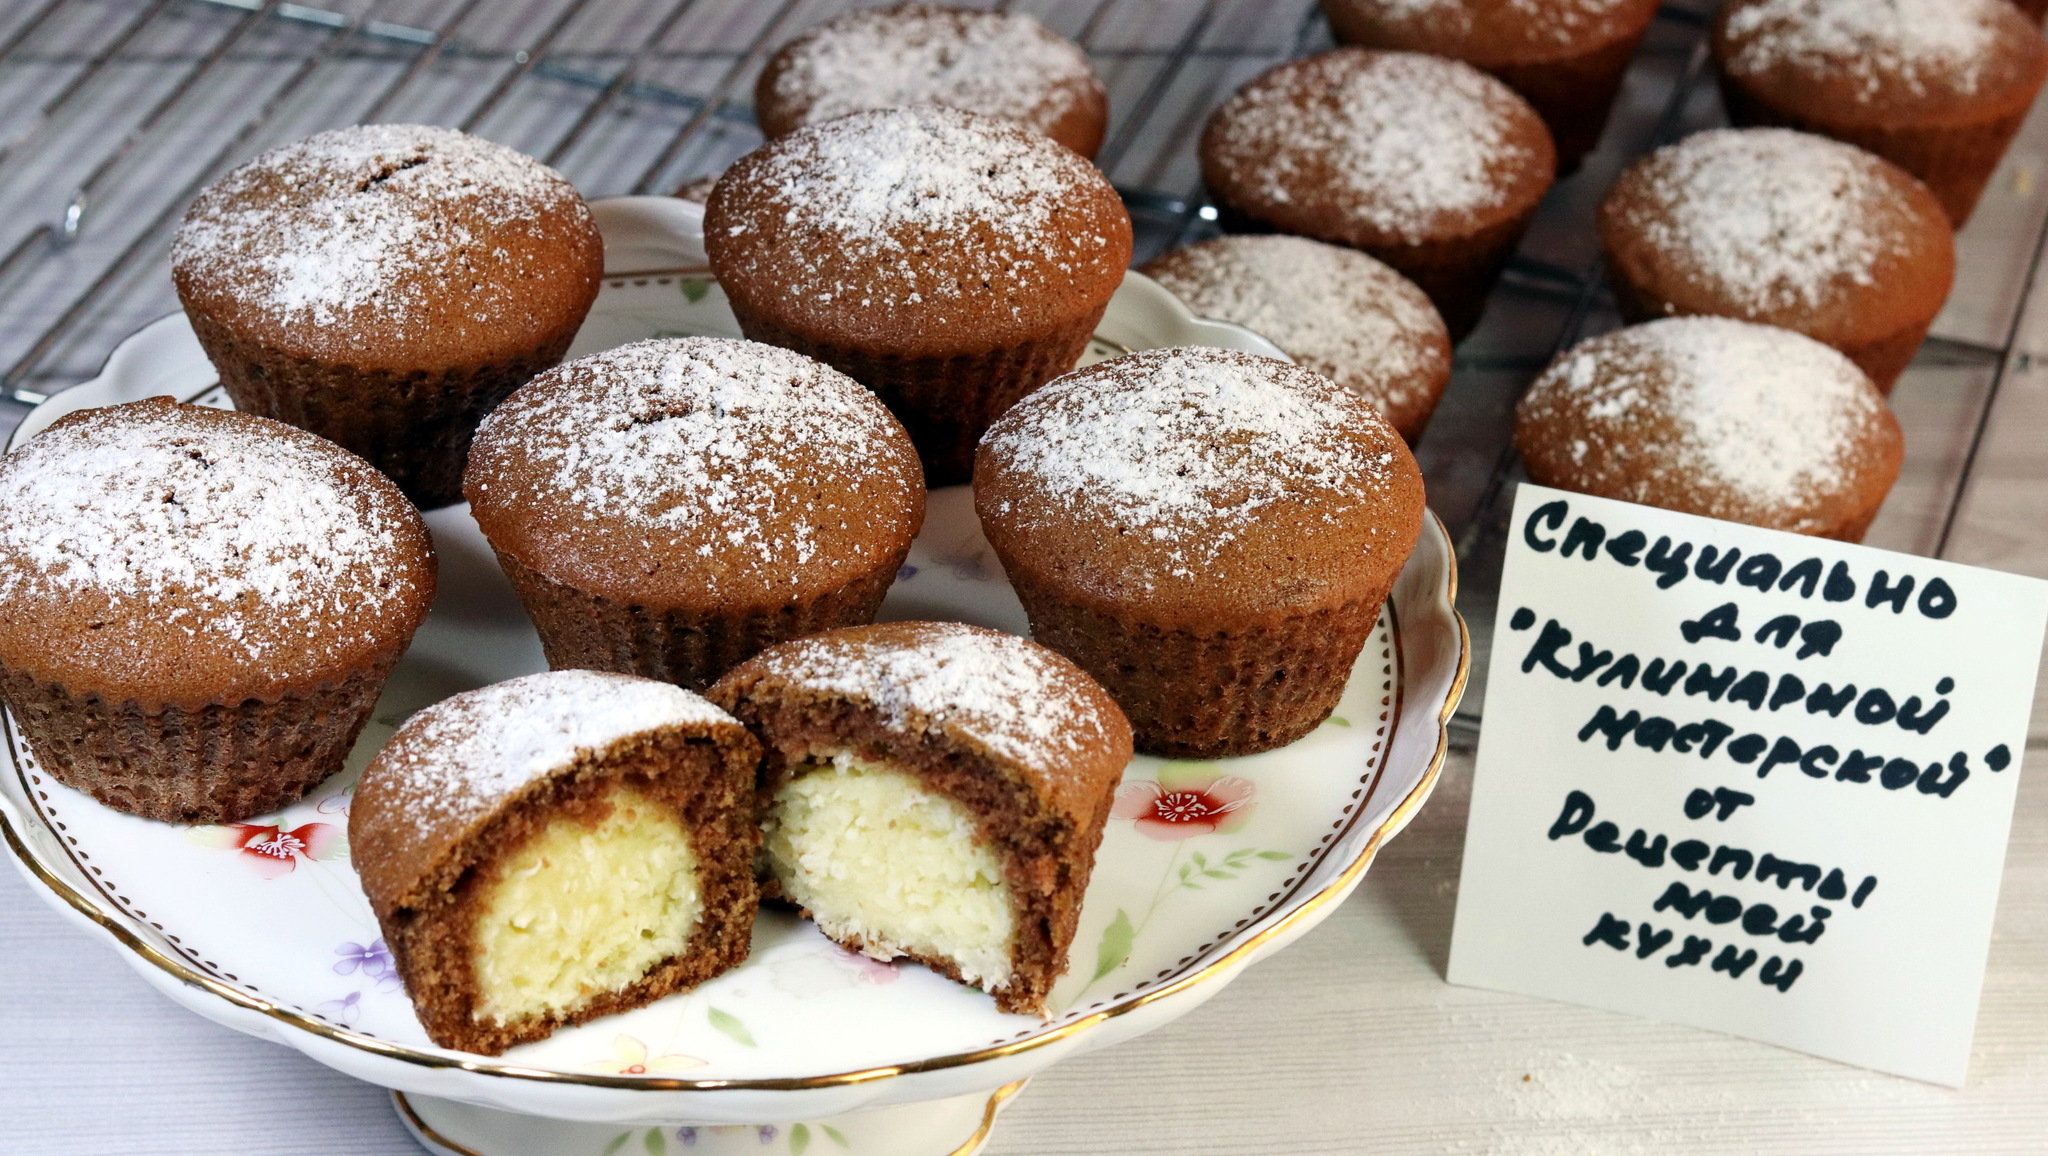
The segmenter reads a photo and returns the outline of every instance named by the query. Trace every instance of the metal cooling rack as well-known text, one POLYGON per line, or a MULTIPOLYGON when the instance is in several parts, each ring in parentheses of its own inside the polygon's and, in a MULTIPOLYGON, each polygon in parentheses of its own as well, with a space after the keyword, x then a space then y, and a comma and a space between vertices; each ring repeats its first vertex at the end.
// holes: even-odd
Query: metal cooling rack
MULTIPOLYGON (((456 125, 543 158, 592 196, 666 191, 724 166, 759 143, 748 104, 755 72, 779 43, 850 5, 843 0, 323 0, 318 6, 265 0, 8 0, 0 5, 0 431, 49 394, 90 377, 119 339, 177 307, 165 261, 170 234, 187 201, 206 183, 254 152, 331 127, 376 119, 456 125)), ((1508 494, 1519 473, 1506 448, 1515 398, 1559 349, 1620 323, 1600 273, 1592 212, 1615 175, 1636 155, 1723 120, 1703 47, 1710 0, 1672 0, 1659 14, 1631 71, 1602 148, 1551 194, 1477 332, 1461 346, 1452 386, 1420 449, 1432 505, 1451 527, 1463 558, 1461 602, 1479 649, 1463 722, 1477 726, 1508 494)), ((1138 259, 1213 232, 1193 150, 1203 119, 1234 87, 1279 60, 1328 47, 1329 34, 1312 0, 1021 0, 994 6, 1026 9, 1089 50, 1110 89, 1113 120, 1099 162, 1124 195, 1138 230, 1138 259)), ((1910 433, 1905 473, 1868 541, 1926 555, 1949 550, 2004 387, 2034 365, 2022 338, 2048 228, 2048 199, 2035 175, 2048 150, 2048 120, 2035 118, 1962 239, 1958 292, 1892 399, 1910 433)))

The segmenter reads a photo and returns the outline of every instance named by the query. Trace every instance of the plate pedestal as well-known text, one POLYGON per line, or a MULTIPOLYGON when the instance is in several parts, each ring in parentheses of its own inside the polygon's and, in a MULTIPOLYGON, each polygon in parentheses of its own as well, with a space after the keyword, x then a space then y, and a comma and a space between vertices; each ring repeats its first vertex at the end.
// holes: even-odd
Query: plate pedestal
POLYGON ((626 1125, 556 1120, 510 1113, 428 1096, 393 1093, 394 1106, 404 1125, 426 1150, 438 1156, 776 1156, 971 1156, 984 1147, 997 1114, 1025 1084, 1021 1080, 996 1091, 905 1105, 792 1124, 764 1125, 626 1125))

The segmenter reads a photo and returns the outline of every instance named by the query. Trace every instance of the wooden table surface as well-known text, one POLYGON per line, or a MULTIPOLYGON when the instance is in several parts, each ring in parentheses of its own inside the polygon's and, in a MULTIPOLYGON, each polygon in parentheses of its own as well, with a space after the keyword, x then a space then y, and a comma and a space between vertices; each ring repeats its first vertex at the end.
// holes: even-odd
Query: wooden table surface
MULTIPOLYGON (((1003 1115, 986 1156, 1164 1153, 1211 1156, 1295 1153, 1730 1154, 2038 1153, 2048 1151, 2048 777, 2036 746, 2021 791, 1968 1087, 1955 1091, 1868 1072, 1732 1037, 1443 982, 1470 782, 1470 754, 1455 753, 1433 800, 1376 862, 1357 893, 1320 927, 1179 1022, 1130 1043, 1050 1068, 1003 1115)), ((379 1089, 344 1078, 293 1052, 202 1021, 157 996, 110 951, 53 915, 12 871, 0 878, 0 979, 9 1030, 0 1063, 0 1150, 24 1156, 263 1153, 267 1156, 418 1156, 379 1089)))

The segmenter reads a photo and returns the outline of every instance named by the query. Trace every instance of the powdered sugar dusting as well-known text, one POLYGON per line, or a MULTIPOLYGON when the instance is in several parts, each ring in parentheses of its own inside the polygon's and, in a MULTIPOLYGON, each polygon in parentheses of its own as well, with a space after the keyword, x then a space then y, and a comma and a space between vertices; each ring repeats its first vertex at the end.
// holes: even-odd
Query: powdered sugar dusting
POLYGON ((1018 637, 955 623, 917 623, 870 631, 840 632, 774 648, 758 660, 775 677, 869 705, 893 725, 937 734, 952 730, 972 736, 1003 757, 1044 770, 1099 751, 1111 734, 1107 718, 1076 692, 1082 676, 1051 651, 1018 637))
POLYGON ((797 263, 787 291, 801 298, 862 308, 915 306, 969 295, 1002 299, 1039 291, 1087 262, 1123 257, 1109 235, 1065 229, 1075 205, 1107 190, 1107 182, 1091 164, 1048 139, 998 119, 943 108, 924 107, 853 114, 782 138, 746 159, 746 185, 769 188, 786 211, 781 255, 797 263))
POLYGON ((399 599, 416 597, 417 558, 398 539, 393 512, 412 513, 394 490, 382 497, 383 510, 336 466, 369 469, 344 451, 309 434, 258 418, 178 407, 162 400, 84 412, 0 458, 0 491, 8 495, 6 518, 0 520, 0 601, 103 596, 134 620, 165 624, 260 659, 275 647, 303 650, 321 640, 354 641, 349 621, 361 621, 399 599))
POLYGON ((1724 318, 1684 316, 1628 328, 1583 343, 1544 373, 1523 401, 1523 420, 1583 429, 1587 442, 1573 456, 1588 460, 1597 446, 1614 462, 1585 464, 1628 480, 1616 497, 1637 501, 1673 489, 1702 496, 1709 515, 1755 521, 1759 514, 1779 515, 1841 488, 1852 473, 1850 462, 1885 419, 1885 402, 1866 378, 1844 355, 1791 331, 1724 318))
POLYGON ((275 323, 331 326, 344 319, 399 329, 424 323, 419 314, 428 294, 445 295, 444 281, 465 283, 510 255, 491 241, 494 229, 539 229, 537 218, 567 214, 588 217, 574 188, 556 173, 519 152, 452 129, 379 123, 334 130, 268 151, 226 175, 197 198, 174 240, 171 259, 181 278, 197 277, 222 287, 275 323))
POLYGON ((695 693, 670 684, 624 674, 579 670, 559 670, 525 676, 452 696, 413 715, 386 746, 364 775, 390 794, 383 800, 384 813, 405 815, 420 827, 442 822, 464 823, 487 814, 524 788, 624 738, 668 727, 738 727, 730 716, 695 693))
POLYGON ((1997 37, 1998 16, 2010 10, 2006 0, 1754 0, 1736 5, 1726 17, 1725 34, 1732 47, 1725 65, 1735 76, 1755 75, 1785 64, 1820 73, 1835 73, 1854 78, 1867 96, 1892 83, 1904 84, 1910 91, 1976 92, 1997 37))
POLYGON ((1777 129, 1705 131, 1656 153, 1636 170, 1652 208, 1633 223, 1651 244, 1676 256, 1734 302, 1754 311, 1819 306, 1846 287, 1872 285, 1880 257, 1901 247, 1913 219, 1896 186, 1884 180, 1873 157, 1853 147, 1813 135, 1777 129))
POLYGON ((1230 169, 1256 199, 1284 205, 1327 183, 1347 214, 1373 228, 1413 244, 1448 219, 1495 210, 1506 204, 1516 173, 1536 158, 1513 134, 1517 120, 1535 116, 1506 86, 1466 64, 1421 54, 1350 49, 1289 62, 1243 88, 1217 111, 1208 145, 1216 162, 1230 169))
POLYGON ((893 481, 907 473, 908 447, 887 411, 869 391, 827 366, 789 350, 742 340, 696 337, 635 342, 558 367, 530 384, 488 417, 479 431, 471 469, 476 500, 580 512, 582 520, 617 519, 643 539, 649 558, 690 543, 689 552, 721 559, 699 575, 716 592, 722 574, 741 568, 756 577, 793 584, 802 577, 792 568, 811 561, 851 516, 881 514, 893 481), (516 452, 526 462, 514 474, 497 465, 505 452, 516 452))
POLYGON ((1394 453, 1353 435, 1376 417, 1338 386, 1314 374, 1267 358, 1202 347, 1138 352, 1065 377, 1028 396, 993 426, 982 443, 1004 471, 1024 478, 1050 502, 1045 515, 1108 523, 1167 545, 1169 572, 1177 578, 1194 578, 1235 535, 1231 527, 1268 507, 1312 493, 1332 496, 1339 505, 1389 485, 1397 465, 1394 453))
POLYGON ((1084 52, 1028 15, 910 5, 891 9, 854 12, 835 19, 781 50, 772 93, 782 103, 803 109, 797 124, 815 124, 859 111, 917 105, 941 105, 1020 121, 1043 131, 1053 127, 1099 84, 1084 52))
POLYGON ((1431 403, 1449 368, 1448 338, 1442 321, 1423 292, 1387 266, 1362 252, 1303 238, 1275 234, 1226 237, 1175 251, 1144 270, 1197 313, 1242 325, 1269 338, 1298 361, 1342 384, 1385 412, 1402 412, 1431 403))

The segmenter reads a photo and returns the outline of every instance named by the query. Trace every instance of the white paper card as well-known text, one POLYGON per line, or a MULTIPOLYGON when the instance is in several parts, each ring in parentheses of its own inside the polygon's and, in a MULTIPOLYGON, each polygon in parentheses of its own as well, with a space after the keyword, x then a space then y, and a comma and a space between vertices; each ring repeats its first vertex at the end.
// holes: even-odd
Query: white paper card
POLYGON ((1503 579, 1448 974, 1451 982, 1536 995, 1724 1031, 1887 1072, 1960 1087, 1966 1070, 2048 610, 2048 582, 1524 485, 1517 496, 1503 579))

